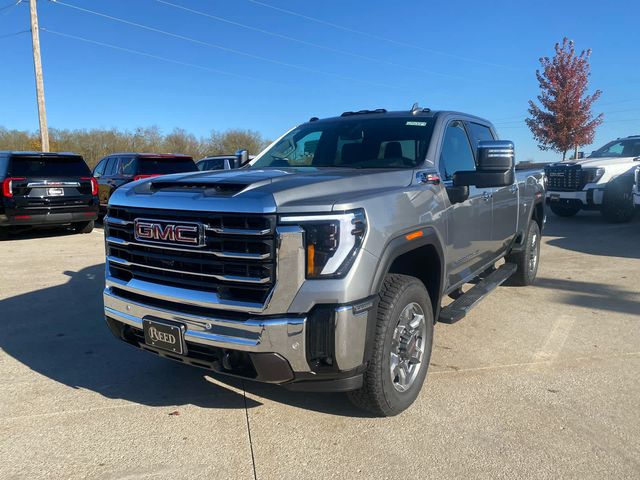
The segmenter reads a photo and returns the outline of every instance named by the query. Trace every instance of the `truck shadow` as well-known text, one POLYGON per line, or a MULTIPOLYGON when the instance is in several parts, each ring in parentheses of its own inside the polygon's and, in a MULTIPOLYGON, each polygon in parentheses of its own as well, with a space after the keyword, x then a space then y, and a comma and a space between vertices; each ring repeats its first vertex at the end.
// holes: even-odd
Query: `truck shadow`
POLYGON ((580 212, 575 217, 567 218, 561 218, 548 211, 548 219, 544 232, 544 237, 557 237, 545 240, 548 245, 576 252, 592 255, 640 259, 640 214, 636 215, 634 219, 628 223, 614 224, 606 222, 598 212, 580 212))
POLYGON ((15 241, 55 237, 79 235, 69 227, 61 226, 51 226, 49 227, 22 228, 18 230, 12 230, 9 234, 9 240, 15 241))
POLYGON ((179 364, 139 350, 115 339, 104 323, 102 308, 102 291, 104 287, 104 264, 98 264, 76 272, 63 272, 70 278, 67 283, 0 300, 0 349, 35 372, 74 389, 88 389, 110 399, 121 399, 150 406, 168 407, 190 404, 202 407, 227 409, 254 408, 263 404, 244 395, 243 387, 257 396, 300 407, 336 415, 359 416, 360 412, 350 405, 344 395, 308 394, 287 391, 280 387, 266 386, 214 374, 206 370, 179 364), (220 381, 213 383, 206 377, 212 377, 220 381))
MULTIPOLYGON (((635 315, 640 311, 640 293, 636 291, 623 289, 617 286, 604 284, 566 279, 538 277, 533 287, 550 289, 560 293, 554 301, 564 304, 595 310, 600 310, 635 315)), ((630 278, 630 285, 636 284, 630 278)))

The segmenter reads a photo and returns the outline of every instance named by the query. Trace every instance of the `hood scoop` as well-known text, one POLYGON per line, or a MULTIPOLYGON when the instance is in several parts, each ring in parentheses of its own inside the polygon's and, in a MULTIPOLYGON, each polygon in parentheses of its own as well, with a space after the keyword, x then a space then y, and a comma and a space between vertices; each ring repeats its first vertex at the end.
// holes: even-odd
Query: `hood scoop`
POLYGON ((160 180, 150 182, 149 189, 152 193, 159 192, 202 193, 206 195, 233 195, 240 192, 249 185, 245 183, 217 182, 204 181, 196 179, 190 180, 160 180))

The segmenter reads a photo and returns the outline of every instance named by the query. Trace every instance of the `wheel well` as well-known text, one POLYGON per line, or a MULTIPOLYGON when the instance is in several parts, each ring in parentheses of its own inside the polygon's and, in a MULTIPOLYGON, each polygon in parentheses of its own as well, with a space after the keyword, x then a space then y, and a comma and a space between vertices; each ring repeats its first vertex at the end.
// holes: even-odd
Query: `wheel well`
POLYGON ((437 317, 440 301, 441 289, 441 261, 436 248, 432 245, 425 245, 400 255, 394 260, 389 269, 388 273, 402 274, 412 276, 422 281, 428 291, 432 305, 435 320, 437 317))
POLYGON ((534 211, 533 209, 532 219, 535 220, 539 227, 541 233, 543 229, 544 215, 544 201, 542 201, 534 205, 534 211))

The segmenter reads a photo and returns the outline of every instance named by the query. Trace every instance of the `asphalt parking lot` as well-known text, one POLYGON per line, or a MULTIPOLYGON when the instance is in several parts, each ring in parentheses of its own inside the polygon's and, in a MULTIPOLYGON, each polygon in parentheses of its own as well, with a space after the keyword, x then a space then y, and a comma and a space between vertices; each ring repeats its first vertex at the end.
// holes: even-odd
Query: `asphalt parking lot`
POLYGON ((29 478, 235 478, 243 479, 361 478, 640 478, 640 217, 630 224, 606 225, 597 214, 581 214, 571 219, 548 218, 537 285, 529 288, 501 287, 459 324, 436 326, 432 364, 424 390, 412 408, 395 418, 370 418, 350 405, 343 395, 295 393, 274 387, 225 379, 139 351, 113 339, 102 320, 103 238, 99 228, 89 235, 70 235, 57 231, 22 234, 0 245, 0 479, 29 478))

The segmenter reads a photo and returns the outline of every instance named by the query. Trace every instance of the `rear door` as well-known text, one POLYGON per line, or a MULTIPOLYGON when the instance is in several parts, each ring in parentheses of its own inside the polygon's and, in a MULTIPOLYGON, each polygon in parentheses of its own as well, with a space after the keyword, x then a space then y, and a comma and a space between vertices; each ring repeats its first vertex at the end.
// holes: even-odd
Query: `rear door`
MULTIPOLYGON (((469 186, 469 196, 464 202, 451 204, 446 210, 448 229, 446 251, 448 270, 448 286, 459 283, 490 261, 493 255, 492 248, 492 215, 491 188, 479 188, 469 186)), ((460 120, 452 120, 447 124, 442 142, 439 160, 439 170, 445 186, 449 189, 453 189, 453 174, 458 171, 467 171, 476 169, 474 152, 464 122, 460 120)))
MULTIPOLYGON (((492 240, 493 244, 492 248, 497 255, 503 252, 509 245, 516 232, 518 220, 518 190, 517 181, 513 185, 502 187, 496 187, 492 188, 493 202, 493 219, 492 240)), ((495 136, 488 125, 472 122, 468 122, 468 129, 474 141, 475 151, 477 151, 477 146, 479 141, 488 140, 494 140, 495 136)))
POLYGON ((91 173, 82 157, 74 155, 59 155, 35 154, 33 155, 11 155, 8 167, 8 176, 12 178, 12 190, 16 208, 48 208, 52 209, 87 204, 92 200, 91 173))

